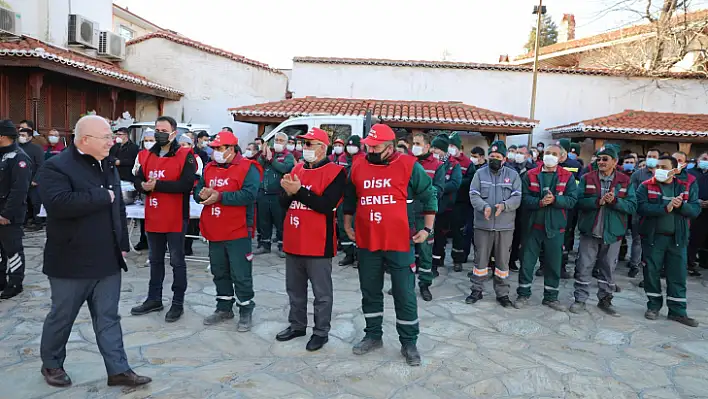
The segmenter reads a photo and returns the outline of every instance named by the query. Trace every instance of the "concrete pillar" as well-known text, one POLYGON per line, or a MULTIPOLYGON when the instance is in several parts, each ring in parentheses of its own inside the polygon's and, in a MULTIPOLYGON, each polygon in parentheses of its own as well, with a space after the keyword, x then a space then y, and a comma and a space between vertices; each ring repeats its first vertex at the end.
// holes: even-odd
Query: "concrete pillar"
POLYGON ((690 157, 690 153, 692 145, 692 143, 678 143, 678 150, 685 153, 686 154, 690 157))

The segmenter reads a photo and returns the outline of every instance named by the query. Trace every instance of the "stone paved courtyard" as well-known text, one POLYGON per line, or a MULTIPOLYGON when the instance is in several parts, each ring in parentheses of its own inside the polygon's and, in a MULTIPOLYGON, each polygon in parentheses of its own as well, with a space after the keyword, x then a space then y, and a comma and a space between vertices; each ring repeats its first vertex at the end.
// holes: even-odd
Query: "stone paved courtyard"
MULTIPOLYGON (((474 306, 463 303, 469 286, 465 273, 442 273, 432 289, 435 299, 428 303, 419 300, 421 327, 419 346, 423 356, 423 367, 409 368, 401 358, 395 329, 392 297, 386 296, 384 349, 362 357, 352 355, 351 346, 363 336, 364 320, 362 316, 356 269, 334 266, 335 304, 330 342, 318 353, 305 352, 306 337, 279 344, 273 337, 287 325, 287 298, 284 287, 284 262, 271 254, 254 260, 254 279, 257 305, 252 332, 237 334, 234 322, 206 329, 201 319, 213 311, 215 290, 203 263, 190 262, 185 316, 175 324, 164 323, 164 312, 140 317, 130 316, 129 309, 145 298, 149 271, 144 266, 146 254, 129 256, 130 271, 124 275, 121 308, 125 344, 130 362, 137 372, 154 378, 153 384, 136 389, 107 388, 105 370, 95 342, 88 310, 84 307, 77 320, 68 345, 68 356, 65 366, 75 383, 69 390, 47 387, 40 374, 39 346, 42 323, 50 305, 48 280, 41 272, 43 234, 36 233, 25 238, 28 267, 25 292, 18 298, 0 303, 0 398, 272 398, 425 398, 660 398, 664 399, 708 397, 708 286, 702 279, 691 278, 688 291, 689 313, 703 324, 697 330, 686 327, 662 318, 651 323, 643 318, 645 295, 625 276, 618 279, 624 290, 616 295, 615 303, 623 315, 616 319, 599 312, 591 299, 588 313, 581 316, 555 312, 540 305, 541 281, 534 283, 533 307, 522 311, 497 307, 490 285, 483 301, 474 306)), ((572 280, 562 281, 561 298, 570 304, 572 294, 572 280)), ((171 277, 165 281, 166 304, 170 296, 171 277)), ((206 247, 200 243, 194 245, 199 255, 206 255, 206 247)), ((626 276, 626 269, 622 263, 618 269, 626 276)))

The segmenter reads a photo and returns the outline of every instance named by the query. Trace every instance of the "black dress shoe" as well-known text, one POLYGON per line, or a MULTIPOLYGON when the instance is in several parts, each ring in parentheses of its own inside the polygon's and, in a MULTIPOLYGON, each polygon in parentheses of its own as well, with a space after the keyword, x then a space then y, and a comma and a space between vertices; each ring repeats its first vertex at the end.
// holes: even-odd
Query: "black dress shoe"
POLYGON ((432 294, 429 289, 429 286, 426 285, 422 285, 419 287, 422 299, 427 302, 432 300, 433 298, 432 294))
POLYGON ((306 330, 295 330, 289 327, 284 330, 280 332, 276 335, 276 340, 282 342, 290 341, 295 338, 302 337, 306 335, 306 330))
POLYGON ((66 387, 71 386, 72 382, 70 378, 63 368, 58 368, 52 369, 42 368, 41 373, 44 377, 45 380, 48 385, 56 387, 66 387))
POLYGON ((353 265, 355 262, 355 258, 353 254, 348 254, 340 261, 339 262, 339 266, 346 266, 353 265))
POLYGON ((163 310, 163 305, 161 301, 150 300, 146 300, 143 304, 136 306, 131 309, 131 315, 142 315, 154 312, 163 310))
POLYGON ((146 242, 139 242, 138 244, 134 246, 134 248, 136 251, 140 251, 143 250, 148 249, 148 246, 146 242))
POLYGON ((14 297, 18 295, 23 292, 23 286, 19 284, 8 284, 4 289, 0 295, 0 299, 4 300, 5 299, 9 299, 14 297))
POLYGON ((150 383, 153 380, 149 377, 137 375, 134 371, 130 370, 120 374, 109 376, 107 382, 108 386, 124 386, 133 387, 143 385, 150 383))
POLYGON ((168 311, 165 316, 165 321, 169 323, 174 322, 175 322, 180 319, 184 312, 183 307, 182 305, 175 305, 173 304, 168 311))
POLYGON ((323 336, 325 337, 314 335, 312 335, 309 341, 306 346, 306 350, 311 352, 316 351, 322 348, 328 341, 328 336, 323 336))

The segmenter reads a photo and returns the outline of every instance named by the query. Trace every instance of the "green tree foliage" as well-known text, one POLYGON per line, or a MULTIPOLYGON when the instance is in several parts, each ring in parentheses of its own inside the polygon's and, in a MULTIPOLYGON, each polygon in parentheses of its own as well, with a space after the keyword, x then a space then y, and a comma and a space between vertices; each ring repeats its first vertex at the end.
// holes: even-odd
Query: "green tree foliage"
MULTIPOLYGON (((557 26, 548 13, 542 18, 540 42, 538 46, 543 47, 556 43, 558 38, 557 26)), ((527 52, 530 53, 534 50, 536 38, 536 25, 531 30, 528 40, 524 47, 527 52)))

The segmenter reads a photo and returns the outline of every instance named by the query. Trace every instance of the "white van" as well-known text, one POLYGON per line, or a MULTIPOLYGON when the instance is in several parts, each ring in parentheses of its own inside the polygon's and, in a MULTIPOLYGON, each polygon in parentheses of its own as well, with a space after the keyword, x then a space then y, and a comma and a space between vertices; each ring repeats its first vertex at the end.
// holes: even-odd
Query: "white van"
MULTIPOLYGON (((129 131, 129 136, 133 142, 138 143, 142 142, 142 136, 145 130, 149 129, 154 130, 155 128, 155 121, 150 122, 135 122, 128 127, 129 131)), ((207 132, 211 136, 213 135, 210 126, 205 124, 178 123, 177 126, 178 137, 185 133, 192 131, 198 134, 203 131, 207 132)))
POLYGON ((314 114, 310 116, 294 117, 289 119, 279 124, 276 128, 262 136, 264 142, 270 142, 274 137, 276 133, 282 132, 286 134, 290 137, 294 137, 298 135, 303 135, 312 128, 316 127, 329 132, 331 142, 338 138, 344 139, 345 143, 352 134, 364 138, 373 124, 378 123, 378 121, 369 115, 363 116, 344 116, 324 114, 314 114))

